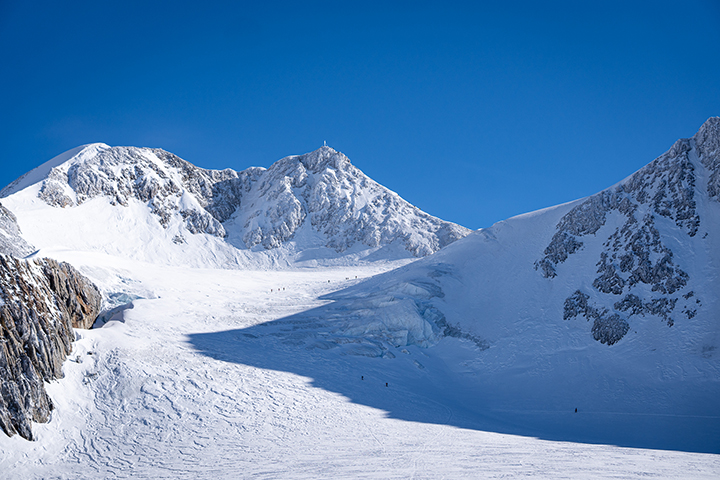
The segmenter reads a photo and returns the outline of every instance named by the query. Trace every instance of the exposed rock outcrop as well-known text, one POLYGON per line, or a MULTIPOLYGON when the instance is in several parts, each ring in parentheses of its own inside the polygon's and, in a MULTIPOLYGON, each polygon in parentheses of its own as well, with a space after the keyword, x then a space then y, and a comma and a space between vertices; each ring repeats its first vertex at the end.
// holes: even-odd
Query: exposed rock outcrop
POLYGON ((23 257, 29 255, 35 249, 22 238, 20 229, 17 223, 17 219, 13 214, 0 203, 0 253, 2 253, 18 257, 23 257))
POLYGON ((652 315, 662 318, 670 327, 675 323, 671 316, 677 305, 688 319, 693 319, 702 303, 689 289, 689 276, 676 262, 674 253, 657 228, 657 222, 670 220, 684 236, 695 237, 702 224, 697 207, 698 199, 706 195, 710 199, 720 202, 720 117, 714 117, 707 120, 693 138, 677 140, 671 149, 615 187, 591 196, 564 215, 557 225, 555 234, 535 266, 547 279, 558 276, 557 267, 584 247, 584 240, 596 235, 612 215, 622 219, 603 244, 596 266, 598 276, 591 282, 598 295, 623 296, 606 301, 607 307, 590 305, 587 294, 580 289, 565 300, 565 319, 581 316, 594 321, 592 333, 596 340, 611 345, 620 340, 629 330, 626 319, 634 315, 652 315), (707 192, 701 191, 698 172, 704 169, 708 179, 707 192))
POLYGON ((71 344, 74 340, 73 328, 89 328, 99 313, 101 305, 101 295, 95 286, 68 264, 49 259, 27 261, 0 254, 0 429, 10 436, 16 433, 29 440, 33 439, 31 421, 44 422, 48 421, 53 405, 45 390, 43 382, 63 377, 62 364, 72 349, 71 344))

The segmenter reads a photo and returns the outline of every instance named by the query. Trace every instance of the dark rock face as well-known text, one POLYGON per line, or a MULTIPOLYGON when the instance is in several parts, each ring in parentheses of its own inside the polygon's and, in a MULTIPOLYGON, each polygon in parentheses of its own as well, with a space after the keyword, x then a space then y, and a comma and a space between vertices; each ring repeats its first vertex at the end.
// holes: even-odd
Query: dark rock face
POLYGON ((99 313, 101 305, 101 296, 96 287, 68 264, 49 259, 27 261, 0 254, 0 427, 9 437, 17 433, 29 440, 33 439, 31 421, 44 422, 48 421, 53 405, 45 390, 43 382, 63 377, 62 364, 72 349, 71 343, 74 339, 73 328, 89 328, 99 313))
POLYGON ((594 339, 604 344, 611 345, 620 340, 629 331, 629 324, 621 317, 616 313, 611 313, 605 308, 599 308, 590 304, 589 300, 589 296, 579 290, 565 300, 564 309, 564 320, 568 320, 580 315, 593 320, 593 325, 591 330, 594 339))
POLYGON ((615 188, 606 190, 588 198, 565 215, 556 226, 556 232, 535 267, 546 278, 556 278, 558 266, 584 247, 583 237, 596 236, 612 214, 621 218, 621 223, 603 244, 597 263, 597 276, 592 282, 594 299, 606 294, 621 297, 604 302, 608 308, 595 306, 585 292, 579 290, 565 300, 565 320, 580 315, 594 321, 592 331, 595 339, 610 346, 620 340, 629 330, 626 319, 634 315, 650 315, 659 317, 671 326, 675 323, 671 315, 677 306, 682 306, 682 312, 689 319, 693 318, 701 304, 700 299, 692 298, 693 292, 685 292, 690 278, 676 263, 673 252, 665 242, 656 224, 663 217, 673 222, 683 235, 694 238, 702 224, 697 210, 697 200, 703 196, 720 202, 720 116, 708 119, 693 138, 678 140, 670 150, 634 174, 615 188), (698 170, 707 169, 708 178, 707 193, 697 186, 698 170), (650 287, 652 295, 641 298, 633 292, 641 292, 643 285, 650 287))
POLYGON ((34 251, 34 248, 30 245, 22 238, 20 229, 15 216, 0 203, 0 252, 18 257, 23 257, 28 255, 34 251))

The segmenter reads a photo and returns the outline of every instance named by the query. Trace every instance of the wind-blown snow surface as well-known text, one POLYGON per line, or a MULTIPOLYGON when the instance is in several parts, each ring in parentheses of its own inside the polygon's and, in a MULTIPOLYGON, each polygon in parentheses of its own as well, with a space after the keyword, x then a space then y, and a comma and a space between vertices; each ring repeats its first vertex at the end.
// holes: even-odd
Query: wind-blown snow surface
MULTIPOLYGON (((0 436, 0 470, 5 478, 482 478, 529 476, 535 478, 624 478, 638 476, 714 478, 720 473, 720 458, 716 455, 571 442, 560 433, 551 440, 534 438, 541 430, 525 424, 529 411, 510 415, 516 421, 510 425, 480 403, 470 410, 479 388, 464 389, 464 383, 474 377, 460 361, 478 357, 473 343, 449 337, 430 349, 413 346, 392 348, 384 358, 364 356, 352 351, 305 347, 309 325, 302 313, 323 307, 322 294, 349 287, 382 271, 378 264, 360 267, 324 268, 278 272, 199 269, 151 265, 81 252, 43 251, 71 262, 96 281, 108 298, 120 292, 137 299, 100 328, 80 332, 71 359, 64 366, 65 378, 47 387, 56 405, 51 423, 34 426, 37 442, 0 436)), ((581 409, 577 415, 566 405, 552 412, 553 418, 585 429, 612 418, 581 409)))

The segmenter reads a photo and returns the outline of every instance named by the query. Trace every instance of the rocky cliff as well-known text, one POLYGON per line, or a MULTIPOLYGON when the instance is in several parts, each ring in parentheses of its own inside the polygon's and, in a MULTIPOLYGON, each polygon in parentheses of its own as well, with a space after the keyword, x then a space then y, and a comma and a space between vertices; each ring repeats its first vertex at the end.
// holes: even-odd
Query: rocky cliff
POLYGON ((72 349, 71 344, 74 340, 73 328, 90 328, 100 310, 101 296, 96 287, 68 264, 49 259, 27 261, 0 254, 0 429, 10 436, 18 433, 24 438, 33 440, 31 421, 48 422, 53 405, 45 390, 43 383, 62 377, 62 364, 72 349))
POLYGON ((588 198, 562 217, 550 242, 535 265, 546 278, 556 278, 558 266, 585 247, 583 243, 607 232, 596 262, 596 276, 591 282, 583 280, 574 293, 565 300, 563 317, 567 320, 580 316, 593 321, 592 333, 596 340, 612 346, 629 332, 629 318, 637 315, 659 316, 671 327, 679 315, 689 320, 696 316, 704 301, 689 285, 690 276, 677 262, 677 247, 691 251, 703 249, 700 244, 690 243, 697 235, 705 241, 717 219, 700 215, 698 204, 720 200, 720 116, 707 120, 693 138, 677 140, 670 150, 616 186, 588 198), (586 285, 592 284, 592 292, 586 285))
POLYGON ((35 249, 22 238, 20 229, 17 223, 17 219, 13 214, 0 203, 0 253, 4 253, 10 255, 18 257, 23 257, 33 252, 35 249))

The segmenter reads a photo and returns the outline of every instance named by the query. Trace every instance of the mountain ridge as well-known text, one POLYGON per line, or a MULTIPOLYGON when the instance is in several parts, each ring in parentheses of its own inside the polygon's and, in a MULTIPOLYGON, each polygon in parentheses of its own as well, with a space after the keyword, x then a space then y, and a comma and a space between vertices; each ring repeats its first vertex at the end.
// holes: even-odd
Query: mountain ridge
MULTIPOLYGON (((471 388, 478 403, 492 410, 552 411, 577 407, 594 412, 643 412, 649 415, 718 415, 717 402, 710 400, 720 394, 720 334, 716 320, 720 314, 720 197, 714 194, 719 164, 720 118, 709 118, 693 138, 679 140, 664 154, 614 186, 586 198, 508 219, 472 233, 434 254, 324 298, 328 305, 283 321, 299 324, 291 335, 307 338, 305 348, 337 349, 342 354, 387 358, 407 346, 432 347, 458 341, 467 350, 456 368, 465 388, 471 388)), ((275 325, 245 331, 250 338, 275 325)), ((713 435, 709 430, 701 432, 709 441, 713 435)))
MULTIPOLYGON (((37 199, 50 206, 60 210, 81 208, 101 197, 111 207, 129 207, 132 203, 152 214, 144 220, 160 227, 148 226, 153 231, 158 250, 170 250, 188 243, 191 236, 215 237, 194 241, 191 248, 212 243, 218 260, 212 265, 239 265, 245 261, 249 252, 268 251, 266 257, 289 258, 296 252, 321 249, 319 260, 350 255, 360 258, 380 249, 387 249, 391 258, 425 256, 468 234, 470 230, 424 213, 391 191, 368 178, 343 154, 325 146, 307 154, 285 157, 268 168, 254 167, 238 172, 231 169, 211 170, 200 168, 164 150, 133 147, 110 147, 104 144, 90 144, 64 153, 28 173, 2 190, 5 201, 22 210, 37 199), (164 237, 164 248, 159 239, 158 232, 164 237)), ((106 208, 106 216, 113 217, 128 213, 106 208)), ((87 244, 88 238, 82 238, 74 243, 87 244)), ((132 224, 140 220, 129 218, 125 222, 132 224)), ((40 238, 36 243, 41 247, 46 243, 40 238)), ((103 249, 102 245, 94 245, 93 249, 103 249)), ((126 254, 133 255, 134 245, 126 254)))

